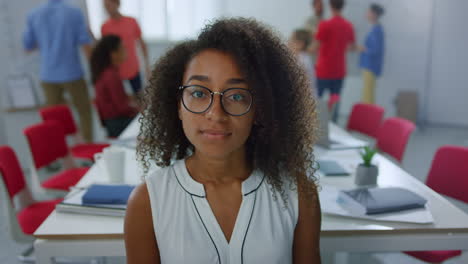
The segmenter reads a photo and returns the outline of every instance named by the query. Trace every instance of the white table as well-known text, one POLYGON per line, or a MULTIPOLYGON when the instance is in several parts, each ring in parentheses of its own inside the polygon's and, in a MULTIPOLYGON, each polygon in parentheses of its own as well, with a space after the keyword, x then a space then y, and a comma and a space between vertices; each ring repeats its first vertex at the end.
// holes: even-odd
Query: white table
MULTIPOLYGON (((436 193, 381 155, 377 155, 376 160, 380 171, 378 182, 379 186, 400 186, 411 190, 426 198, 434 218, 434 224, 416 224, 363 220, 327 215, 322 215, 321 248, 322 252, 394 252, 410 250, 443 250, 460 249, 468 252, 468 215, 451 204, 448 200, 436 193)), ((38 264, 51 264, 51 257, 74 256, 125 256, 123 236, 123 218, 61 213, 54 211, 37 230, 34 235, 37 239, 35 243, 36 258, 38 264)), ((356 150, 332 151, 316 148, 316 155, 321 159, 331 158, 339 161, 350 169, 354 169, 360 158, 356 150)), ((127 149, 126 183, 141 183, 141 170, 136 163, 134 151, 127 149)), ((346 177, 321 177, 320 184, 329 184, 344 188, 353 188, 354 175, 346 177)), ((78 187, 83 187, 95 182, 106 182, 107 178, 102 176, 98 166, 93 166, 83 179, 78 183, 78 187)), ((133 121, 124 136, 130 136, 138 131, 137 123, 133 121)), ((332 125, 331 129, 332 133, 350 137, 344 130, 332 125)), ((468 264, 466 253, 462 256, 468 264)))

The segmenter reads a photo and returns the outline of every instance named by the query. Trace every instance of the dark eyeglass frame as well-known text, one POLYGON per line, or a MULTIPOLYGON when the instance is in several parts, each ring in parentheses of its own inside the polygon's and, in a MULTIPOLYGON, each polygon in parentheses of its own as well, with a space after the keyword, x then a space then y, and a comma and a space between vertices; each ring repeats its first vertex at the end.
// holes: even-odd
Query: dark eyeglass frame
POLYGON ((229 88, 220 92, 214 92, 210 89, 204 86, 200 85, 182 85, 184 86, 179 86, 178 90, 181 92, 181 100, 184 107, 187 111, 192 112, 190 113, 200 114, 204 113, 210 109, 213 103, 214 99, 214 95, 218 94, 220 97, 221 106, 224 112, 232 116, 242 116, 248 113, 251 109, 253 104, 254 98, 252 93, 249 89, 241 88, 229 88), (204 111, 198 112, 193 111, 188 108, 185 103, 183 99, 183 94, 184 90, 189 87, 199 87, 208 90, 211 96, 210 103, 206 109, 204 111), (224 94, 231 90, 242 90, 248 92, 250 95, 252 100, 251 100, 250 104, 245 112, 237 115, 229 113, 225 108, 224 106, 223 99, 224 94))

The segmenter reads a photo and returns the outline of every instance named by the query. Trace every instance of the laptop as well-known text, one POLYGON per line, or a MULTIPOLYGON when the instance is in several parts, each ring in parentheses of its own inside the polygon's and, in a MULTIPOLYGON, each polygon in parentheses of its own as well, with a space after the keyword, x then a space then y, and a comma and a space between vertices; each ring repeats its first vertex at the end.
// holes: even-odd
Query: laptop
POLYGON ((362 148, 368 145, 368 143, 360 140, 354 139, 350 137, 342 137, 335 135, 331 135, 329 128, 329 124, 330 120, 329 117, 329 113, 327 105, 325 101, 317 99, 317 108, 319 123, 319 135, 318 140, 316 144, 322 147, 333 150, 352 149, 362 148))

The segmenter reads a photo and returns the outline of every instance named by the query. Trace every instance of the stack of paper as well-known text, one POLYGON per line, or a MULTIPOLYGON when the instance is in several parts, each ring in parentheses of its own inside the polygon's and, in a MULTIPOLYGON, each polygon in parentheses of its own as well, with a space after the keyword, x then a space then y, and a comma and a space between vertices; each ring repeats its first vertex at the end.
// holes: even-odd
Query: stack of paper
POLYGON ((322 213, 347 217, 363 219, 367 219, 377 221, 381 221, 400 222, 424 224, 433 223, 434 221, 431 213, 426 204, 424 208, 388 213, 377 214, 371 215, 354 213, 346 209, 340 204, 339 199, 340 190, 335 187, 327 185, 322 185, 320 190, 319 195, 321 206, 322 213))
POLYGON ((375 187, 373 188, 359 188, 340 192, 338 202, 346 209, 356 214, 365 214, 369 215, 386 213, 399 212, 413 209, 424 208, 427 202, 427 200, 417 194, 405 189, 397 187, 387 187, 385 188, 375 187))
POLYGON ((100 185, 92 185, 90 188, 74 190, 60 203, 56 206, 57 212, 73 213, 97 215, 116 216, 125 216, 126 202, 133 186, 126 186, 100 185), (108 197, 104 196, 98 197, 94 194, 99 190, 104 190, 102 193, 108 197), (117 189, 120 192, 116 194, 108 191, 113 188, 117 189), (108 201, 108 203, 100 203, 98 199, 103 199, 103 201, 108 201), (93 199, 97 202, 90 203, 93 199), (124 203, 121 202, 124 196, 124 203), (83 199, 86 194, 87 198, 83 199), (88 193, 89 189, 92 191, 88 193))

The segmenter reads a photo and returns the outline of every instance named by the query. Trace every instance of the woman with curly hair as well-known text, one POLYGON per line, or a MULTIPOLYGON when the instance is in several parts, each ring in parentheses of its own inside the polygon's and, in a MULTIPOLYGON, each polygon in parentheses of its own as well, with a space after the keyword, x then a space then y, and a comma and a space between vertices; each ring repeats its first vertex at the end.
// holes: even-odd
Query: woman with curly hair
POLYGON ((145 178, 145 182, 134 190, 129 200, 125 222, 125 242, 128 263, 320 263, 319 242, 321 215, 314 175, 314 158, 312 150, 317 129, 315 106, 308 79, 290 51, 270 30, 253 20, 238 18, 218 20, 204 29, 196 40, 180 43, 166 53, 156 64, 150 84, 145 91, 137 153, 147 172, 153 162, 160 167, 145 178))

